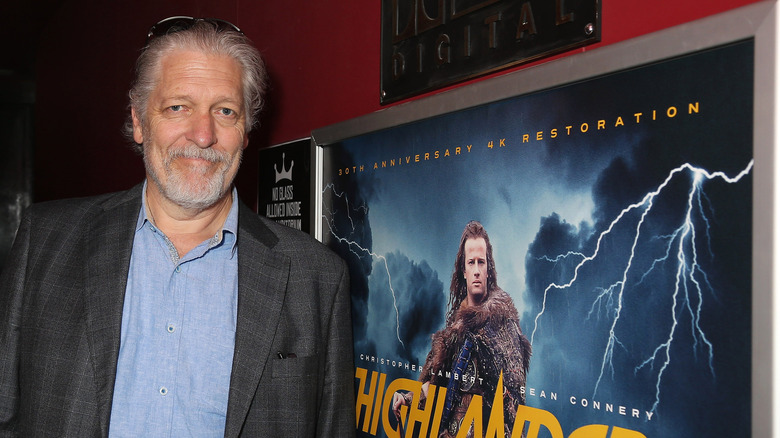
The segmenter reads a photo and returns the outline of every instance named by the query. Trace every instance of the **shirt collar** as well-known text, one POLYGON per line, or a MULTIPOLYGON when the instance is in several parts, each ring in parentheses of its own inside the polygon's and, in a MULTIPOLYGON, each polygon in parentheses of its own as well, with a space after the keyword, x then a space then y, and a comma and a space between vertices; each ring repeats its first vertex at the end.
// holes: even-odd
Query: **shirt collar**
MULTIPOLYGON (((225 240, 225 242, 231 245, 231 249, 234 253, 237 240, 236 240, 238 225, 238 200, 237 191, 234 186, 231 193, 232 199, 232 204, 227 217, 223 225, 220 233, 215 236, 220 240, 225 240), (225 232, 230 233, 233 237, 226 237, 225 232)), ((150 226, 154 226, 148 215, 148 211, 146 199, 146 190, 148 181, 145 180, 143 185, 142 194, 142 204, 136 225, 136 232, 143 228, 146 223, 150 226)))

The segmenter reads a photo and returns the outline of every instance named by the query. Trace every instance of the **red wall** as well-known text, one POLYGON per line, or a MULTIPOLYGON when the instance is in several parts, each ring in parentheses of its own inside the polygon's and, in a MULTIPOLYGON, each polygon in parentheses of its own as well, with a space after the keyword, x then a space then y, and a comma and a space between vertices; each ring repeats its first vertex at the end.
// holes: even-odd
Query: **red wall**
MULTIPOLYGON (((337 2, 224 0, 219 2, 203 0, 118 0, 64 0, 50 19, 34 23, 42 28, 37 59, 36 143, 34 196, 36 201, 94 194, 127 188, 143 179, 142 160, 133 154, 119 132, 126 115, 126 93, 131 77, 134 59, 143 44, 146 31, 155 22, 170 15, 215 16, 234 22, 254 41, 266 58, 272 82, 262 128, 252 134, 238 182, 239 192, 251 206, 256 202, 257 148, 308 136, 311 130, 379 110, 379 76, 380 0, 341 0, 337 2)), ((748 4, 758 0, 664 0, 637 2, 622 0, 602 0, 602 42, 567 54, 593 49, 748 4)))

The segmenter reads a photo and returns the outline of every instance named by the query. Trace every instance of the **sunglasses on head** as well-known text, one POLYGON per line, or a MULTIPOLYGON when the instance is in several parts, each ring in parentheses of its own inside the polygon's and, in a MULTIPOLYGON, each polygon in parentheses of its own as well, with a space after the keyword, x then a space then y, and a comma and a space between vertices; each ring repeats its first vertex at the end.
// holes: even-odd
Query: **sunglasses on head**
POLYGON ((161 20, 150 28, 147 35, 146 44, 148 45, 152 39, 181 31, 187 30, 199 22, 206 22, 214 26, 218 32, 225 31, 233 31, 244 34, 236 25, 224 20, 213 18, 197 18, 186 16, 174 16, 161 20))

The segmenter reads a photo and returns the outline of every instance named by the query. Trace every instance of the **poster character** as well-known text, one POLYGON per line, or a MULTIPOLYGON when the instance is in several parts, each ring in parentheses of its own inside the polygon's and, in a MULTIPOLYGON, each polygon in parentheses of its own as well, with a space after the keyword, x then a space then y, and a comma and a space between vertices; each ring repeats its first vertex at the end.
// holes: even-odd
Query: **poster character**
MULTIPOLYGON (((432 346, 420 375, 422 386, 419 405, 423 407, 427 400, 429 385, 433 384, 441 388, 447 388, 439 433, 440 438, 455 437, 461 427, 473 427, 462 422, 473 396, 482 396, 483 427, 487 426, 499 377, 503 373, 505 436, 511 435, 518 404, 525 404, 525 387, 531 354, 531 345, 520 329, 518 313, 510 296, 498 286, 492 248, 487 232, 479 222, 471 221, 465 227, 460 242, 451 282, 446 325, 432 336, 432 346)), ((402 406, 412 404, 413 393, 394 393, 393 410, 398 417, 402 406)), ((467 436, 474 436, 474 431, 470 430, 467 436)))

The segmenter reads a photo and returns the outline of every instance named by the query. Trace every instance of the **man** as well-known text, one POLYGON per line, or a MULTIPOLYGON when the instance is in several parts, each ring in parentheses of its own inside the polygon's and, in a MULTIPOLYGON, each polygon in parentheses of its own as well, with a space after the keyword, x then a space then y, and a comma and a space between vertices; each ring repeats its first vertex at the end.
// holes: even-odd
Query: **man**
POLYGON ((138 61, 136 81, 131 91, 131 136, 142 149, 147 181, 126 192, 35 205, 25 214, 0 284, 0 436, 43 437, 60 436, 165 437, 196 436, 344 437, 354 435, 352 347, 347 273, 345 263, 305 234, 260 218, 239 201, 232 183, 262 99, 265 74, 258 52, 236 26, 219 20, 177 17, 158 23, 150 32, 148 44, 138 61))
MULTIPOLYGON (((484 436, 492 409, 502 409, 492 406, 499 380, 502 375, 504 436, 511 437, 518 404, 525 404, 524 389, 531 356, 531 345, 520 329, 517 311, 509 295, 498 286, 492 248, 487 232, 478 221, 470 221, 463 231, 451 281, 449 307, 444 328, 433 335, 432 347, 420 374, 420 380, 423 384, 419 403, 420 407, 434 400, 427 400, 431 384, 447 389, 443 405, 439 437, 456 437, 462 427, 469 428, 466 436, 484 436), (482 434, 474 434, 472 423, 463 421, 474 396, 482 396, 482 434)), ((395 393, 393 409, 398 417, 402 405, 410 406, 415 396, 411 393, 395 393)))

